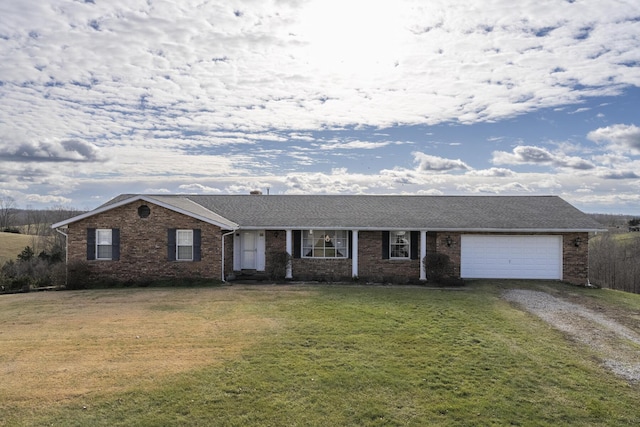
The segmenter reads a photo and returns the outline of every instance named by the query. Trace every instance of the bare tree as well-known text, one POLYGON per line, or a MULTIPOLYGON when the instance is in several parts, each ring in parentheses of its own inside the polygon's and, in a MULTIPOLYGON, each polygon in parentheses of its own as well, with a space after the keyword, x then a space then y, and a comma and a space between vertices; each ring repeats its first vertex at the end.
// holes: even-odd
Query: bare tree
POLYGON ((609 234, 599 236, 589 242, 590 256, 590 280, 595 284, 607 288, 636 293, 640 293, 640 238, 635 237, 633 233, 627 233, 628 236, 619 237, 609 234))
POLYGON ((48 226, 46 223, 46 211, 34 209, 28 206, 26 210, 26 234, 40 235, 44 235, 49 232, 45 230, 48 226))
POLYGON ((47 226, 47 233, 53 233, 54 237, 53 241, 53 245, 62 248, 66 248, 66 243, 65 238, 62 234, 55 232, 51 231, 50 225, 64 220, 80 214, 81 212, 80 210, 72 208, 60 206, 56 206, 51 210, 47 212, 47 216, 44 222, 46 222, 47 226))
POLYGON ((16 213, 16 207, 15 201, 12 197, 5 196, 0 198, 0 229, 4 230, 14 226, 14 222, 16 213))

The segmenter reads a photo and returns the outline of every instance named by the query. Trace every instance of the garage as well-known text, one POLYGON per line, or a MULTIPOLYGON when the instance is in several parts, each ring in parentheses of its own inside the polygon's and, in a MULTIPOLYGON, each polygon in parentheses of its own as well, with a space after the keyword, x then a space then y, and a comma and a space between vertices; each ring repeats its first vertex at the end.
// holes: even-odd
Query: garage
POLYGON ((461 277, 466 278, 538 279, 562 279, 562 236, 554 235, 461 235, 461 277))

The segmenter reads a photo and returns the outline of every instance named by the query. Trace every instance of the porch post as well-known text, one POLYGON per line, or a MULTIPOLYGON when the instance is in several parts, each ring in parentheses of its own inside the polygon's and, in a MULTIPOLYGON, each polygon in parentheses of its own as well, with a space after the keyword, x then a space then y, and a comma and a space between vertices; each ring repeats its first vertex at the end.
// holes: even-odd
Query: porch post
POLYGON ((427 281, 426 270, 424 264, 424 260, 427 254, 426 230, 420 230, 420 281, 427 281))
POLYGON ((351 251, 352 257, 352 277, 354 278, 358 277, 358 230, 352 230, 352 243, 351 241, 352 247, 351 251))
POLYGON ((292 279, 292 258, 293 254, 292 230, 290 229, 286 229, 286 247, 287 259, 286 268, 285 279, 292 279))

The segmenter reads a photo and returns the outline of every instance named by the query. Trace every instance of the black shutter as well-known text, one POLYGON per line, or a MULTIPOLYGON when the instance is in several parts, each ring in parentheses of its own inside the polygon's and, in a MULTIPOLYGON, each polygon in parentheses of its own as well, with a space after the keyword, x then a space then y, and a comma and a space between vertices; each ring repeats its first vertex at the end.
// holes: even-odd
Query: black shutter
POLYGON ((199 229, 194 229, 193 232, 193 260, 196 261, 201 261, 201 230, 199 229))
POLYGON ((293 242, 293 258, 301 258, 301 254, 302 250, 301 245, 302 235, 301 230, 293 230, 292 234, 293 242))
POLYGON ((388 231, 382 231, 382 259, 390 259, 389 252, 390 236, 390 232, 388 231))
POLYGON ((353 250, 352 252, 353 244, 353 233, 354 232, 350 231, 348 233, 348 240, 349 244, 348 251, 348 257, 349 259, 353 259, 353 250))
POLYGON ((95 260, 96 234, 96 229, 94 228, 87 228, 87 260, 95 260))
POLYGON ((419 247, 420 232, 418 231, 411 231, 410 233, 410 237, 411 253, 410 255, 412 260, 414 260, 419 259, 420 255, 419 250, 420 245, 419 247))
POLYGON ((176 235, 177 229, 173 228, 174 229, 168 229, 168 233, 167 254, 167 259, 170 261, 175 261, 176 259, 176 235))
POLYGON ((120 229, 112 229, 112 260, 116 261, 120 259, 120 229))

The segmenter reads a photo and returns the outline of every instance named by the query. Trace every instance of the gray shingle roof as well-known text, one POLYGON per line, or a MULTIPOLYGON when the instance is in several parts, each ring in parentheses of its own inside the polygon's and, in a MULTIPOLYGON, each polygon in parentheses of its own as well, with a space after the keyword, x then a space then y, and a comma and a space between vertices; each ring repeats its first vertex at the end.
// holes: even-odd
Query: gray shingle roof
POLYGON ((277 195, 242 195, 212 196, 197 195, 188 197, 197 203, 237 223, 242 227, 271 228, 281 227, 302 228, 333 228, 459 230, 594 230, 603 228, 600 224, 559 197, 553 196, 432 196, 324 195, 281 196, 277 195))
POLYGON ((226 218, 196 202, 187 197, 163 196, 154 196, 149 198, 158 201, 165 205, 169 205, 179 209, 179 210, 192 215, 209 221, 231 229, 237 227, 238 224, 226 218))
MULTIPOLYGON (((202 217, 207 211, 221 222, 233 222, 244 228, 284 229, 337 228, 360 229, 404 229, 488 231, 588 231, 603 230, 603 226, 559 197, 555 196, 394 196, 372 195, 163 195, 159 196, 147 195, 168 205, 172 205, 184 211, 198 211, 202 217), (194 202, 201 208, 193 207, 187 200, 194 202)), ((135 196, 122 195, 105 204, 101 208, 135 196)))

